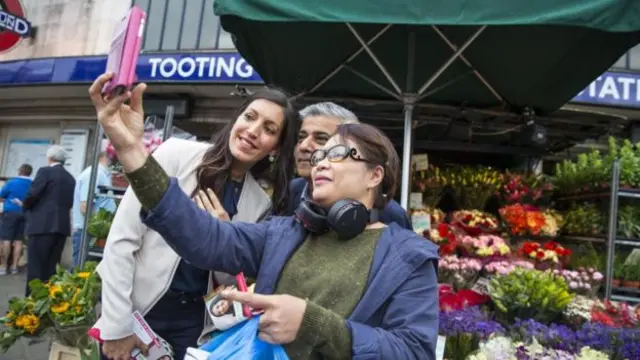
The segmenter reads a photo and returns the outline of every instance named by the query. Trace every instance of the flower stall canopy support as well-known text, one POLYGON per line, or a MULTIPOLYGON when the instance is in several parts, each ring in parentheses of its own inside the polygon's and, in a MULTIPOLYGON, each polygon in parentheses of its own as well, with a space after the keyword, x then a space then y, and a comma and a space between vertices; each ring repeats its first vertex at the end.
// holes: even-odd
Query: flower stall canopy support
POLYGON ((222 26, 234 35, 236 47, 267 83, 278 85, 301 96, 311 95, 380 100, 397 100, 405 105, 401 204, 408 209, 414 106, 426 103, 483 108, 495 108, 519 113, 528 107, 541 114, 558 109, 619 58, 624 52, 637 43, 640 32, 640 3, 634 0, 489 1, 411 1, 403 6, 393 6, 384 0, 367 0, 308 2, 280 0, 251 1, 247 0, 219 0, 214 3, 215 13, 221 16, 222 26), (568 81, 557 82, 567 71, 573 75, 568 81))
MULTIPOLYGON (((102 140, 104 135, 102 127, 97 122, 94 139, 94 153, 88 189, 96 189, 97 174, 99 159, 99 155, 102 149, 102 140)), ((88 231, 90 222, 94 212, 94 206, 87 206, 84 221, 82 232, 79 263, 83 265, 87 258, 89 245, 89 240, 88 231)), ((174 107, 172 105, 167 106, 163 128, 163 142, 172 135, 173 116, 175 111, 174 107)), ((96 197, 95 191, 90 190, 87 197, 87 204, 93 204, 96 197)))

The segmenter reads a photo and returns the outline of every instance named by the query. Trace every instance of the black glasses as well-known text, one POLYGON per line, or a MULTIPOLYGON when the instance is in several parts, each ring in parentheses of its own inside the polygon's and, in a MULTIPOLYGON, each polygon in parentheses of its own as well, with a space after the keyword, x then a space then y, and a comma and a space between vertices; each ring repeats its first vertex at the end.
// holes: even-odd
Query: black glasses
POLYGON ((317 166, 320 162, 326 158, 331 162, 340 162, 344 160, 349 157, 356 161, 364 162, 369 163, 374 163, 370 161, 362 158, 356 153, 358 153, 357 149, 348 147, 348 146, 342 144, 338 144, 328 149, 320 149, 316 150, 311 154, 310 161, 311 166, 317 166))

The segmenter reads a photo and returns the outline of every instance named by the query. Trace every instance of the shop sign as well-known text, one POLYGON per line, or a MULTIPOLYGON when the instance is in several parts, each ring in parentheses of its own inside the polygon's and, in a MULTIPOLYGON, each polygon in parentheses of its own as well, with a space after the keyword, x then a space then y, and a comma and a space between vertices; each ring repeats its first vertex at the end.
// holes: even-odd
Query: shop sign
POLYGON ((587 103, 628 107, 640 108, 640 74, 623 73, 615 72, 606 72, 595 80, 584 90, 577 95, 572 101, 574 102, 587 103))
POLYGON ((29 37, 31 34, 32 29, 31 24, 25 17, 24 7, 19 0, 0 0, 0 53, 10 50, 20 42, 22 38, 29 37))
POLYGON ((254 69, 237 53, 228 53, 198 54, 193 54, 177 55, 173 54, 167 55, 142 56, 139 70, 139 78, 144 79, 159 81, 165 80, 170 81, 199 81, 241 82, 252 81, 260 82, 261 79, 254 69))

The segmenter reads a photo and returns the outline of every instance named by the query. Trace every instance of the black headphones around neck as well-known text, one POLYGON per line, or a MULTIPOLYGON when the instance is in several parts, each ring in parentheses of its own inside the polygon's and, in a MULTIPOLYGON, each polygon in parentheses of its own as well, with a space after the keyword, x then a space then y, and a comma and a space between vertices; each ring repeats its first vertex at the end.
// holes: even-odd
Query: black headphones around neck
POLYGON ((322 234, 331 230, 335 231, 341 240, 348 240, 353 238, 362 233, 367 225, 379 221, 379 211, 376 209, 368 210, 361 202, 349 199, 337 201, 328 211, 308 200, 302 200, 295 212, 296 220, 308 231, 314 234, 322 234))

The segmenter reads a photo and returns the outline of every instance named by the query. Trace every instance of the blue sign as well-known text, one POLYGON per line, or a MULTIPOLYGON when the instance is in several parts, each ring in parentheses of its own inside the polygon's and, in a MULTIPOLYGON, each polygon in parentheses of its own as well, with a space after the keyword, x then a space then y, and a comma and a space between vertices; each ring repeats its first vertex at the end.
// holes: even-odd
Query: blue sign
POLYGON ((629 107, 640 108, 640 74, 613 72, 606 72, 591 83, 588 87, 573 98, 572 102, 629 107))
MULTIPOLYGON (((217 53, 157 54, 144 54, 140 55, 136 71, 138 81, 149 82, 188 82, 199 83, 203 82, 226 83, 262 83, 263 81, 257 73, 238 53, 218 52, 217 53)), ((0 85, 21 85, 44 84, 73 83, 89 83, 105 71, 107 56, 92 56, 90 57, 79 57, 32 59, 6 62, 0 62, 0 85)))

